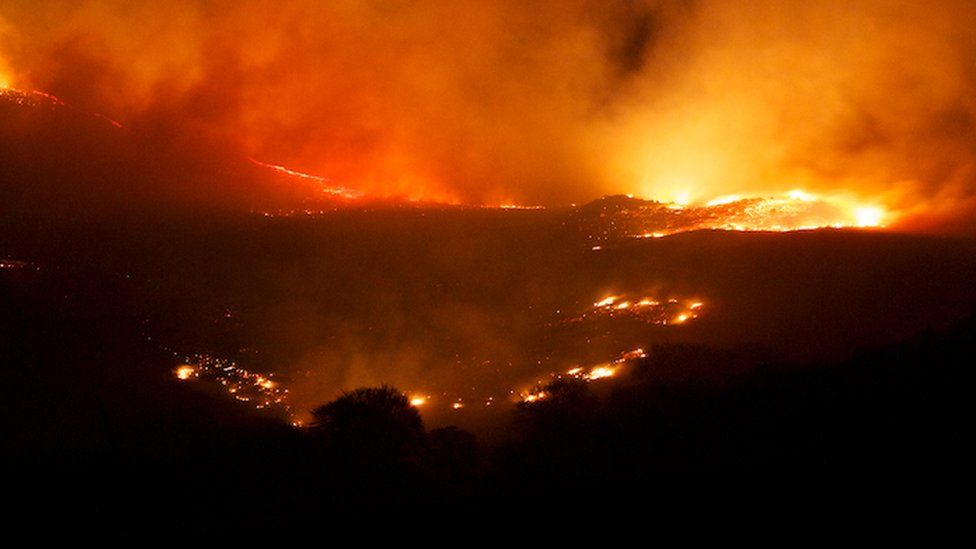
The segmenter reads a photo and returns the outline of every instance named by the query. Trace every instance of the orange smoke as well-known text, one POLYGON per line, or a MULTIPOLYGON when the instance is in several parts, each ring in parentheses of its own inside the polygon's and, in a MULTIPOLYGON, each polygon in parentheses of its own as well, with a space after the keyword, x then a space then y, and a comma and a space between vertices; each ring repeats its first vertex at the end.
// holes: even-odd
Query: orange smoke
MULTIPOLYGON (((79 108, 105 114, 137 132, 188 135, 229 142, 247 155, 303 173, 321 174, 340 187, 373 195, 482 204, 567 204, 619 193, 699 205, 730 193, 745 197, 779 195, 796 188, 882 209, 906 229, 976 231, 976 37, 976 5, 966 0, 905 1, 693 0, 553 0, 527 4, 513 0, 413 3, 346 0, 336 2, 188 0, 169 2, 7 0, 0 8, 0 84, 50 91, 79 108)), ((856 214, 871 225, 877 210, 856 214)))

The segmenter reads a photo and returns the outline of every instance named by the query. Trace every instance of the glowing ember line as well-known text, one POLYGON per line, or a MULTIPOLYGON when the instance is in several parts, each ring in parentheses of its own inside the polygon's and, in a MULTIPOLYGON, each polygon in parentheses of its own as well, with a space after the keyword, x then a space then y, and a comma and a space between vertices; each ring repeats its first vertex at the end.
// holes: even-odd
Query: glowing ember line
MULTIPOLYGON (((51 105, 75 110, 74 108, 62 99, 52 94, 37 90, 26 91, 8 86, 4 86, 0 85, 0 97, 19 105, 30 107, 39 107, 45 105, 51 105)), ((124 126, 119 122, 100 113, 92 112, 89 115, 104 121, 119 129, 124 129, 124 126)))
POLYGON ((351 200, 361 198, 362 194, 361 192, 343 187, 336 187, 327 185, 332 181, 326 177, 293 170, 281 165, 266 163, 249 157, 250 162, 258 166, 269 169, 286 176, 313 181, 321 185, 320 190, 325 193, 351 200))
POLYGON ((502 204, 497 206, 497 208, 507 210, 541 210, 545 209, 545 206, 535 205, 529 205, 507 204, 502 204))
POLYGON ((285 175, 306 179, 308 179, 323 183, 329 181, 329 179, 325 177, 306 173, 290 169, 284 166, 267 163, 257 160, 253 158, 249 158, 250 161, 256 165, 276 171, 285 175))

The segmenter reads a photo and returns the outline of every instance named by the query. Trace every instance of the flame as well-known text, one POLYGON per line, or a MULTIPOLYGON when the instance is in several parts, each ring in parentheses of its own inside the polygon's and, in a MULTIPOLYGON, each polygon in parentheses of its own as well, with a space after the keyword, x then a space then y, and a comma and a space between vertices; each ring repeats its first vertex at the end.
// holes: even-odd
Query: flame
POLYGON ((203 354, 185 357, 185 362, 173 371, 177 379, 184 381, 192 379, 217 384, 237 400, 243 402, 254 402, 255 409, 279 408, 291 415, 288 400, 289 389, 270 379, 273 374, 265 375, 249 371, 231 360, 218 358, 203 354))
POLYGON ((314 182, 319 185, 319 189, 322 193, 336 197, 352 200, 362 198, 362 193, 358 191, 339 186, 330 186, 331 180, 326 177, 302 172, 288 168, 282 165, 268 163, 257 160, 253 158, 248 158, 252 163, 258 166, 272 170, 282 175, 295 178, 314 182))
MULTIPOLYGON (((10 71, 9 66, 3 57, 0 55, 0 90, 12 88, 14 85, 13 81, 14 79, 10 71)), ((0 19, 0 33, 2 33, 2 19, 0 19)))
POLYGON ((622 202, 611 200, 602 204, 599 217, 581 217, 588 240, 593 241, 592 250, 604 249, 606 243, 615 239, 654 238, 695 230, 760 231, 782 232, 823 228, 878 228, 897 221, 898 215, 875 203, 865 203, 846 195, 821 195, 798 188, 779 195, 747 198, 740 195, 729 195, 693 205, 686 205, 639 199, 622 202))
POLYGON ((705 206, 717 206, 731 203, 740 201, 744 198, 739 195, 729 195, 727 196, 720 197, 707 202, 705 206))
POLYGON ((616 376, 620 368, 630 361, 644 358, 648 356, 643 348, 636 348, 622 353, 608 363, 604 363, 591 366, 587 372, 583 366, 576 366, 568 370, 563 374, 552 374, 553 382, 544 385, 540 380, 533 388, 519 392, 519 402, 531 404, 548 398, 555 382, 567 377, 587 383, 616 376))
POLYGON ((599 366, 593 368, 588 375, 588 379, 591 380, 601 379, 614 376, 616 372, 615 369, 609 366, 599 366))
POLYGON ((856 226, 861 227, 877 227, 882 226, 881 223, 885 216, 885 212, 883 208, 874 206, 866 206, 856 208, 852 211, 856 222, 856 226))
POLYGON ((681 323, 698 317, 705 304, 701 301, 697 300, 670 298, 664 301, 655 297, 647 296, 636 298, 630 298, 626 295, 609 295, 593 303, 592 307, 576 315, 563 320, 562 323, 575 323, 602 318, 629 318, 650 324, 665 325, 669 323, 681 323))

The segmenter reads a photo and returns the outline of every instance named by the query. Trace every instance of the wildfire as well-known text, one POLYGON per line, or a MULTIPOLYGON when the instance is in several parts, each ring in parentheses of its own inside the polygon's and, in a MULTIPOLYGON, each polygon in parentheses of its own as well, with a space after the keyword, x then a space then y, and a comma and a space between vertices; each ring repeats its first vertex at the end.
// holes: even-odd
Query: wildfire
POLYGON ((700 312, 704 305, 703 301, 672 298, 664 300, 648 296, 636 298, 630 298, 625 295, 609 295, 593 303, 591 307, 579 314, 564 321, 568 323, 575 323, 600 318, 628 318, 655 325, 682 324, 689 320, 698 318, 700 312))
POLYGON ((896 219, 894 215, 878 204, 865 204, 841 195, 821 195, 798 189, 783 194, 762 198, 737 195, 723 196, 698 205, 642 200, 631 197, 607 197, 580 211, 581 228, 589 239, 593 250, 603 249, 606 241, 635 238, 659 238, 673 234, 696 230, 767 231, 782 232, 823 228, 882 228, 896 219))
POLYGON ((281 175, 311 181, 319 185, 319 190, 323 193, 331 196, 348 200, 353 200, 362 198, 362 193, 355 190, 342 187, 331 186, 331 180, 327 177, 305 173, 296 170, 290 169, 282 165, 267 163, 252 158, 248 159, 255 165, 272 170, 281 175))
POLYGON ((545 399, 548 397, 548 393, 543 390, 539 390, 527 393, 522 395, 522 402, 530 403, 534 403, 545 399))
POLYGON ((883 209, 879 207, 858 207, 853 212, 856 222, 856 226, 861 227, 876 227, 881 226, 885 213, 883 209))
POLYGON ((279 408, 287 412, 290 408, 287 402, 288 389, 281 386, 268 375, 251 372, 243 368, 233 361, 212 357, 208 355, 194 355, 185 359, 185 363, 174 370, 175 377, 181 381, 197 380, 217 384, 238 401, 252 403, 256 409, 279 408))
MULTIPOLYGON (((65 101, 55 95, 38 90, 34 90, 26 91, 12 87, 8 84, 4 84, 0 77, 0 97, 21 106, 35 108, 43 106, 50 106, 67 108, 71 108, 65 101)), ((87 114, 110 124, 118 129, 123 129, 124 127, 121 123, 103 114, 95 112, 90 112, 87 114)))
POLYGON ((593 380, 605 378, 614 376, 616 372, 615 368, 608 366, 599 366, 593 368, 588 375, 587 380, 593 380))
POLYGON ((551 382, 544 384, 540 381, 533 388, 519 392, 519 402, 531 404, 544 400, 551 395, 557 382, 568 379, 588 383, 613 377, 617 375, 620 369, 628 362, 648 356, 642 347, 622 353, 608 363, 602 363, 585 368, 581 366, 576 366, 562 373, 551 374, 551 382))
MULTIPOLYGON (((509 210, 542 210, 546 207, 537 205, 521 205, 513 203, 507 203, 505 204, 501 204, 497 206, 498 209, 509 210)), ((490 208, 493 206, 487 206, 490 208)))
POLYGON ((0 269, 6 270, 23 269, 27 268, 32 267, 32 263, 25 261, 16 260, 10 259, 0 259, 0 269))

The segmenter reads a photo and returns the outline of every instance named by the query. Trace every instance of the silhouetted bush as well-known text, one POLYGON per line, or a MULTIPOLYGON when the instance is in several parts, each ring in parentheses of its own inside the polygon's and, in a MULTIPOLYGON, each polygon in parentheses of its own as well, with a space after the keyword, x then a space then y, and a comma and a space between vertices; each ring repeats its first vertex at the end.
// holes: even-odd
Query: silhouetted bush
POLYGON ((345 393, 335 400, 313 410, 314 423, 312 427, 315 432, 324 436, 330 447, 338 449, 357 460, 385 462, 396 459, 403 459, 418 452, 424 444, 426 435, 421 417, 416 408, 410 405, 408 397, 393 387, 385 386, 374 388, 361 388, 345 393))

